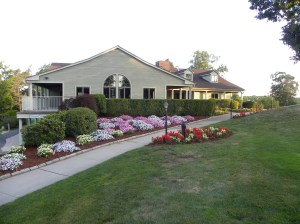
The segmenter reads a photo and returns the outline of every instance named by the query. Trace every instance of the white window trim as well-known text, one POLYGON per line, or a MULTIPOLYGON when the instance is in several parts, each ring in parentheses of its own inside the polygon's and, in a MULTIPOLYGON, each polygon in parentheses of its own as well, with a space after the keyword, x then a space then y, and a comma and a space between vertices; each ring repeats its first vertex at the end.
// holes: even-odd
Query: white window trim
POLYGON ((76 85, 75 88, 75 92, 74 96, 76 97, 81 95, 77 95, 77 89, 78 87, 83 88, 89 88, 89 94, 91 94, 91 86, 83 85, 76 85))
MULTIPOLYGON (((156 99, 156 87, 142 87, 142 99, 144 99, 144 89, 154 89, 154 98, 152 99, 156 99)), ((147 99, 151 99, 153 98, 149 98, 147 99)))

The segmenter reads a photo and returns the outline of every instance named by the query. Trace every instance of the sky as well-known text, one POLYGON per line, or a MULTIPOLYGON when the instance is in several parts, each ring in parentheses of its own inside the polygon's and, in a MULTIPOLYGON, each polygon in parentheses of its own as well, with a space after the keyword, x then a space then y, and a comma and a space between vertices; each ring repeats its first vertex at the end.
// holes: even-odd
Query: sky
POLYGON ((270 75, 276 72, 285 72, 293 76, 300 84, 300 62, 296 64, 289 58, 293 55, 292 50, 281 42, 281 28, 285 23, 275 23, 255 19, 256 12, 249 9, 250 5, 247 0, 151 0, 42 0, 1 0, 0 17, 1 24, 0 45, 0 61, 14 69, 27 70, 30 66, 34 74, 41 66, 54 62, 72 63, 88 58, 118 45, 146 61, 153 64, 159 60, 169 59, 176 66, 183 68, 189 67, 195 51, 207 51, 212 54, 220 56, 219 63, 227 66, 230 71, 223 75, 229 81, 245 89, 244 97, 254 95, 260 96, 268 95, 270 91, 271 81, 270 75))

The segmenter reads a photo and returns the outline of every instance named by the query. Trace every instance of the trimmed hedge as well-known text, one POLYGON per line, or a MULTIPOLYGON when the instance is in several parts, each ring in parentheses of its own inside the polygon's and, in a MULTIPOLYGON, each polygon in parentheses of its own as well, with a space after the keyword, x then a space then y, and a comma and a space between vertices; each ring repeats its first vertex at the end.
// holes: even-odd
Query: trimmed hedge
POLYGON ((96 130, 97 128, 97 117, 96 113, 91 110, 92 109, 81 107, 77 107, 79 108, 72 108, 64 112, 63 116, 62 114, 62 119, 66 125, 66 136, 69 137, 76 137, 83 134, 88 134, 96 130))
MULTIPOLYGON (((111 117, 118 116, 125 114, 128 114, 132 116, 145 116, 154 115, 161 116, 165 115, 165 110, 163 105, 164 105, 165 100, 155 99, 108 99, 107 102, 107 116, 111 117)), ((168 115, 180 115, 203 116, 209 116, 213 115, 215 110, 216 104, 216 100, 186 100, 172 99, 168 99, 167 101, 169 105, 168 108, 168 115)))
POLYGON ((53 144, 64 139, 65 135, 65 124, 61 120, 57 118, 57 115, 48 115, 43 118, 36 124, 31 125, 26 127, 21 130, 22 136, 23 134, 23 139, 26 146, 38 146, 42 144, 53 144))
POLYGON ((107 112, 106 99, 104 95, 102 94, 94 94, 94 96, 95 98, 98 111, 98 115, 105 115, 107 112))

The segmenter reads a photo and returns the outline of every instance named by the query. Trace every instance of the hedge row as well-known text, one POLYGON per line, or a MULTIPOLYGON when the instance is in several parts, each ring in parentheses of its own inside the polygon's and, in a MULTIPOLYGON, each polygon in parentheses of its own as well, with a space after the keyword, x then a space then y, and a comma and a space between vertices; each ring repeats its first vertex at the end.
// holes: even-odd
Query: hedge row
MULTIPOLYGON (((165 100, 153 99, 108 99, 107 102, 107 116, 112 117, 119 116, 125 114, 133 116, 145 116, 154 115, 161 116, 165 115, 165 110, 163 105, 164 105, 165 100)), ((215 110, 216 104, 216 100, 183 100, 173 99, 171 100, 167 100, 169 106, 167 111, 169 115, 180 115, 203 116, 209 116, 213 115, 215 110)))

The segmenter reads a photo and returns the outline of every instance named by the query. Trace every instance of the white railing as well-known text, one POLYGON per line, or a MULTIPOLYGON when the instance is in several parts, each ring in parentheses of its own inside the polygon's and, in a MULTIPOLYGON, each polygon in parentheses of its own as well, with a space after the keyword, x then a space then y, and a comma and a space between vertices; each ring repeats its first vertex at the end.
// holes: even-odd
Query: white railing
POLYGON ((62 102, 62 97, 60 96, 41 96, 35 97, 37 96, 31 97, 27 96, 22 98, 22 111, 27 111, 25 110, 34 111, 57 111, 58 109, 58 108, 62 102))

